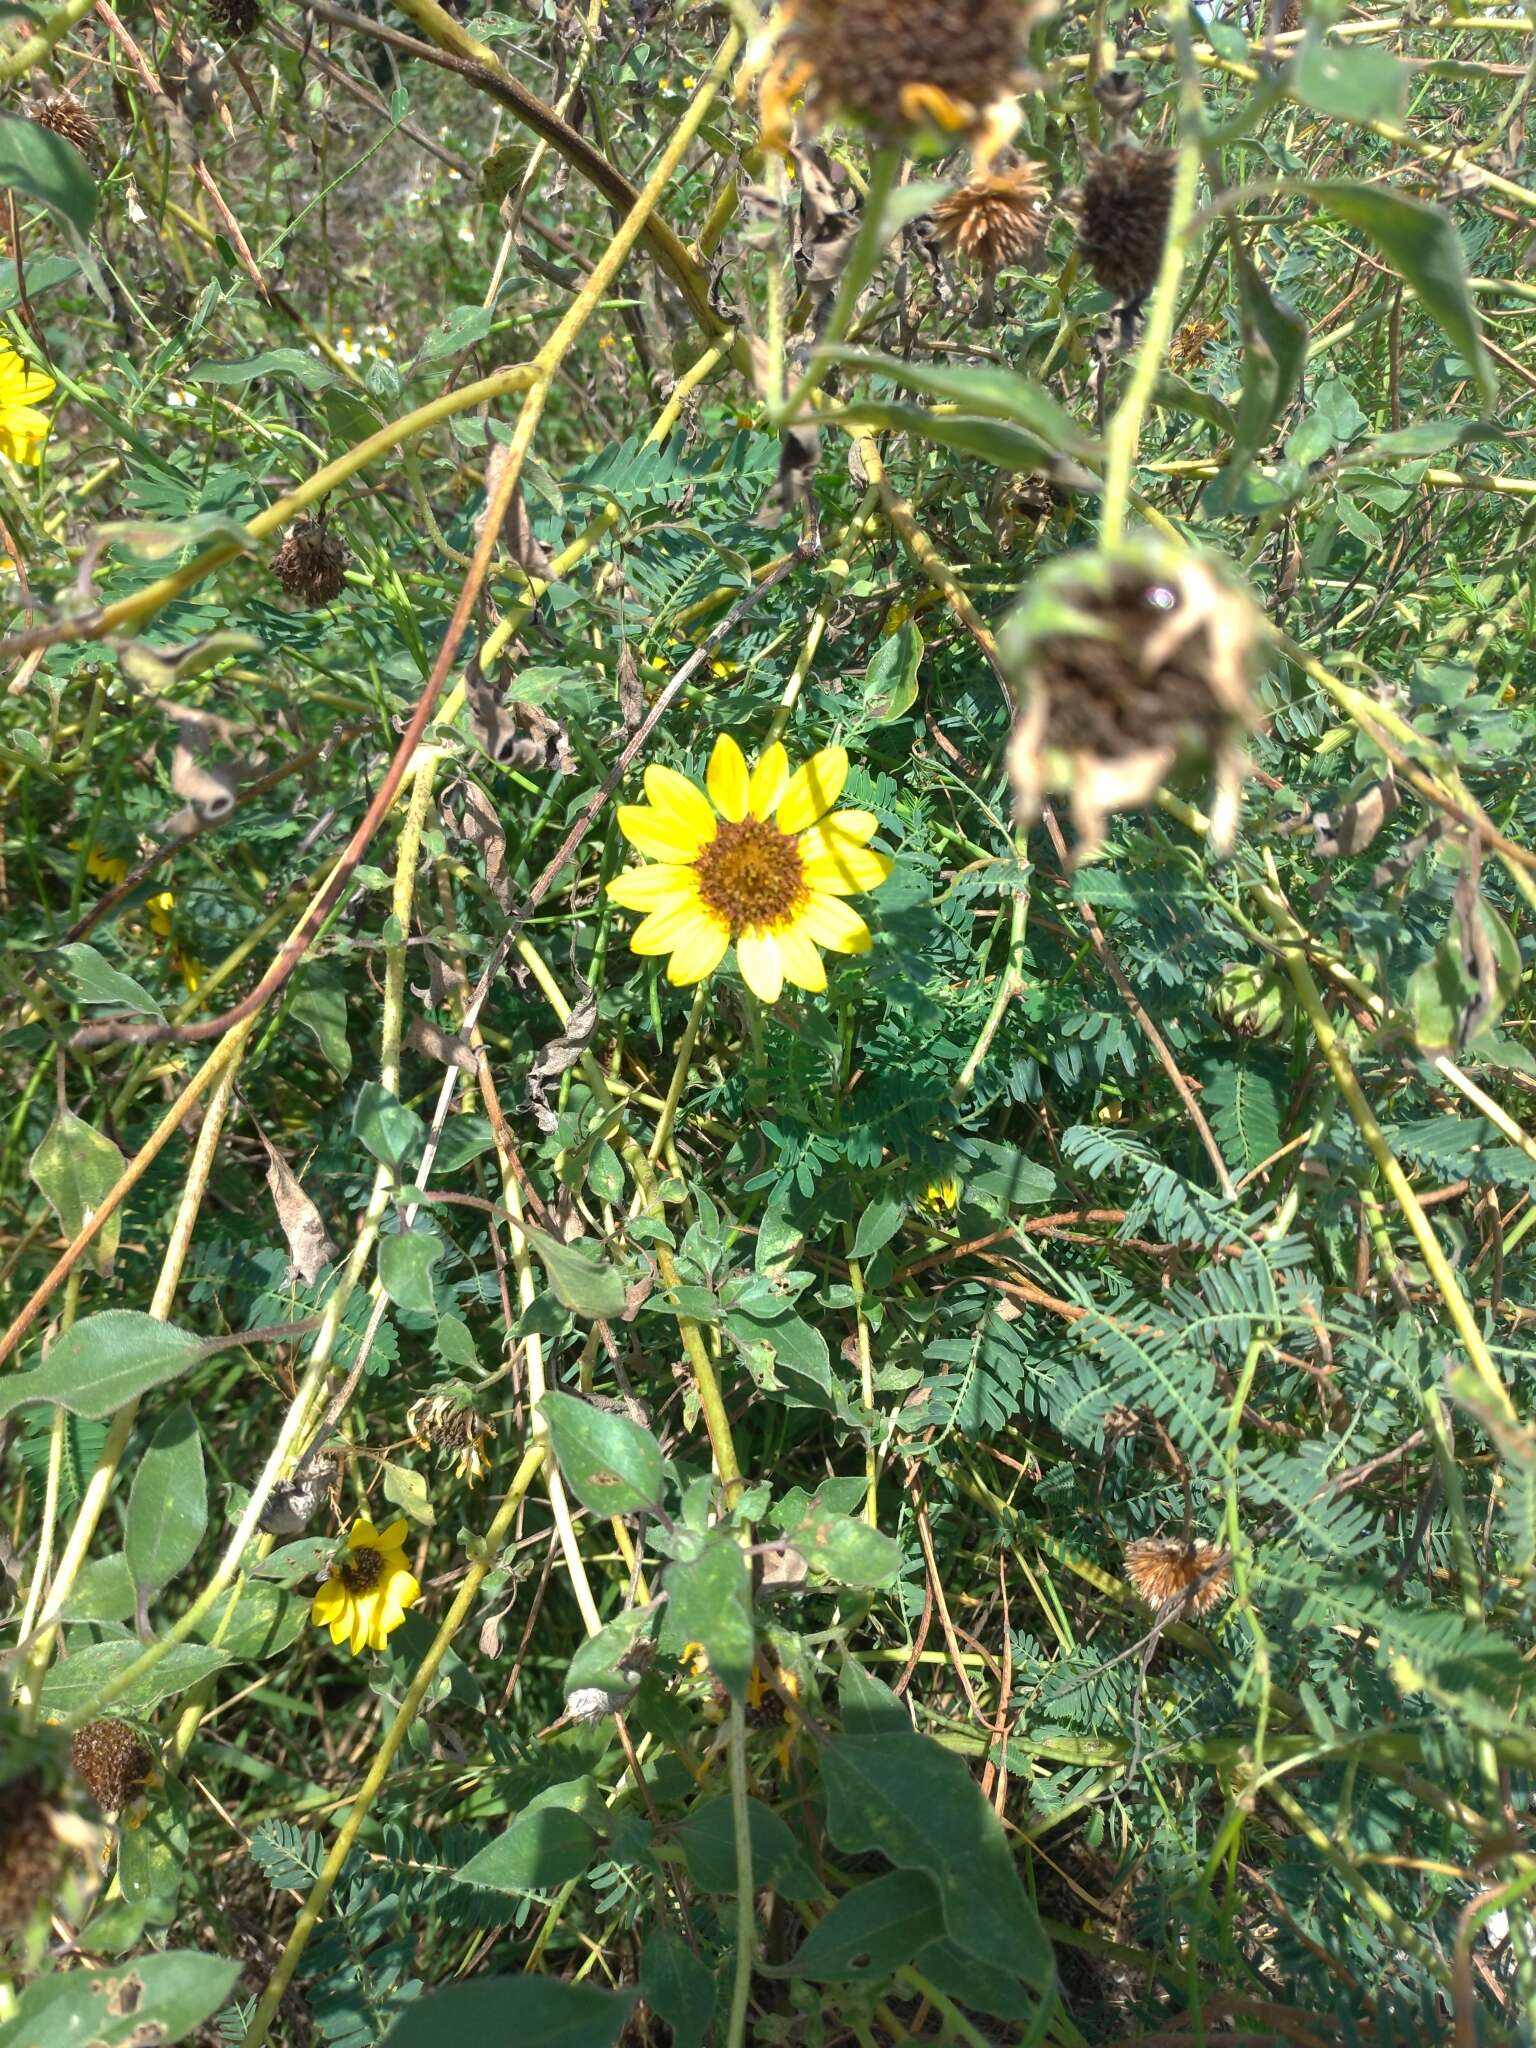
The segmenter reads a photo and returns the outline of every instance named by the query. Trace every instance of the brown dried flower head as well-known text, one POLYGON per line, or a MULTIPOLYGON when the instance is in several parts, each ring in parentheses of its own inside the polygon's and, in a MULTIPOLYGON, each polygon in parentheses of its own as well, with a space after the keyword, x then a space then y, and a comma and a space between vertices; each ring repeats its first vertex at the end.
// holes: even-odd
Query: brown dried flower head
POLYGON ((1138 1540, 1126 1546, 1123 1562, 1124 1576, 1140 1597, 1157 1611, 1170 1610, 1171 1616, 1201 1617, 1226 1601, 1231 1585, 1230 1556, 1207 1541, 1156 1537, 1138 1540))
POLYGON ((1098 849, 1109 813, 1146 807, 1177 764, 1196 761, 1213 765, 1215 778, 1211 839, 1216 851, 1228 850, 1235 834, 1241 788, 1248 766, 1244 738, 1259 722, 1249 683, 1259 640, 1260 618, 1248 595, 1204 558, 1159 541, 1139 540, 1112 550, 1066 555, 1037 576, 1002 629, 1001 651, 1021 707, 1010 746, 1010 763, 1020 821, 1032 823, 1047 792, 1069 792, 1083 857, 1098 849))
POLYGON ((1034 164, 1026 163, 976 178, 935 204, 932 216, 936 236, 948 254, 966 257, 990 277, 1004 267, 1022 264, 1038 250, 1044 240, 1046 216, 1043 204, 1043 182, 1034 164))
POLYGON ((258 0, 206 0, 206 15, 211 27, 221 42, 226 45, 244 39, 262 20, 262 8, 258 0))
POLYGON ((1087 173, 1078 200, 1079 221, 1078 240, 1083 259, 1099 284, 1121 303, 1134 307, 1144 300, 1156 282, 1165 243, 1175 167, 1173 152, 1144 150, 1133 142, 1123 141, 1102 152, 1089 152, 1087 173))
POLYGON ((492 1426, 467 1402, 450 1393, 439 1393, 416 1402, 407 1414, 407 1426, 414 1440, 423 1448, 450 1451, 457 1470, 472 1485, 490 1468, 483 1449, 494 1433, 492 1426))
POLYGON ((128 1722, 104 1718, 81 1726, 72 1739, 70 1753, 72 1766, 104 1814, 120 1813, 144 1788, 154 1772, 155 1758, 149 1744, 128 1722))
POLYGON ((1203 363, 1211 345, 1220 339, 1223 331, 1218 323, 1197 319, 1186 322, 1175 334, 1169 349, 1169 363, 1171 368, 1180 372, 1196 367, 1203 363))
POLYGON ((765 140, 778 148, 787 143, 791 127, 790 103, 803 91, 812 122, 840 115, 864 123, 880 135, 895 137, 924 126, 974 138, 986 131, 993 109, 1008 98, 1025 32, 1039 9, 1031 0, 784 0, 774 28, 749 60, 749 69, 763 71, 760 92, 765 140))
POLYGON ((33 104, 29 111, 33 120, 40 126, 59 136, 88 158, 99 159, 103 153, 102 136, 96 123, 81 101, 69 90, 60 90, 33 104))
POLYGON ((320 522, 303 517, 292 525, 273 560, 273 569, 287 593, 312 608, 332 602, 344 588, 345 572, 352 559, 346 545, 320 522))
POLYGON ((41 1767, 33 1767, 0 1784, 0 1941, 23 1932, 40 1906, 52 1896, 63 1855, 63 1847, 56 1833, 46 1774, 41 1767))

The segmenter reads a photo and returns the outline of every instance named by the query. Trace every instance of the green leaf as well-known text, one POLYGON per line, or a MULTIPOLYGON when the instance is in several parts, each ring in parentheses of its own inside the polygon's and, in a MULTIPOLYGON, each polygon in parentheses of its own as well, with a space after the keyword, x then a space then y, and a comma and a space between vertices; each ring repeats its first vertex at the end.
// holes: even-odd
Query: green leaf
POLYGON ((353 1134, 377 1161, 398 1172, 406 1160, 418 1156, 425 1143, 426 1129, 421 1119, 380 1083, 368 1081, 360 1089, 353 1115, 353 1134))
POLYGON ((0 186, 11 188, 46 205, 62 216, 81 237, 89 236, 97 205, 97 186, 83 155, 60 137, 31 120, 0 114, 0 186))
POLYGON ((725 1328, 741 1345, 766 1344, 772 1351, 775 1368, 796 1405, 831 1406, 833 1391, 829 1348, 821 1332, 793 1311, 768 1320, 738 1309, 727 1316, 725 1328))
POLYGON ((454 1873, 457 1880, 504 1892, 541 1890, 565 1883, 585 1871, 597 1854, 597 1839, 591 1824, 566 1806, 548 1804, 519 1813, 501 1834, 454 1873))
POLYGON ((1240 245, 1234 245, 1244 337, 1242 387, 1237 410, 1233 446, 1226 468, 1206 487, 1202 501, 1212 512, 1223 513, 1234 508, 1248 479, 1252 458, 1267 442, 1273 424, 1290 403, 1305 365, 1308 331, 1303 319, 1290 304, 1271 293, 1260 271, 1240 245))
POLYGON ((1477 906, 1492 968, 1491 986, 1481 989, 1474 966, 1465 958, 1455 926, 1433 955, 1410 975, 1404 1000, 1419 1045, 1428 1052, 1456 1051, 1468 1042, 1467 1019, 1475 1016, 1476 1026, 1470 1037, 1493 1027, 1520 987, 1522 969, 1518 945, 1505 919, 1490 905, 1479 898, 1477 906))
POLYGON ((847 1853, 879 1852, 900 1869, 925 1872, 937 1886, 950 1939, 982 1960, 1006 1956, 1009 1967, 1042 1989, 1052 1978, 1051 1950, 1025 1891, 999 1821, 961 1757, 910 1731, 834 1737, 821 1751, 822 1777, 828 1800, 828 1829, 834 1844, 847 1853))
POLYGON ((180 1781, 173 1779, 157 1790, 137 1826, 123 1829, 119 1844, 117 1874, 123 1896, 142 1911, 146 1924, 165 1925, 174 1918, 187 1860, 189 1840, 187 1791, 180 1781))
POLYGON ((446 1312, 439 1317, 434 1341, 436 1350, 448 1364, 463 1368, 478 1368, 479 1361, 472 1333, 459 1316, 446 1312))
POLYGON ((610 1516, 641 1511, 661 1503, 665 1465, 660 1447, 649 1431, 622 1413, 601 1410, 573 1395, 551 1391, 539 1403, 539 1412, 549 1429, 562 1476, 584 1505, 594 1512, 610 1516))
MULTIPOLYGON (((216 1647, 232 1662, 262 1661, 278 1656, 297 1639, 309 1617, 311 1599, 308 1593, 299 1594, 267 1582, 251 1582, 242 1586, 231 1615, 227 1598, 221 1599, 194 1631, 205 1642, 217 1637, 216 1647)), ((320 1543, 321 1558, 315 1569, 320 1569, 337 1546, 328 1538, 320 1543)))
POLYGON ((387 1499, 413 1520, 426 1527, 434 1526, 436 1519, 435 1512, 430 1503, 428 1486, 425 1476, 414 1469, 386 1461, 383 1470, 383 1490, 387 1499))
POLYGON ((347 1006, 345 990, 340 981, 310 970, 289 1002, 288 1015, 293 1021, 302 1025, 314 1035, 326 1060, 342 1080, 348 1078, 352 1064, 352 1056, 347 1037, 347 1006))
POLYGON ((587 1184, 599 1200, 614 1204, 622 1201, 625 1183, 622 1165, 612 1146, 606 1140, 599 1139, 593 1145, 587 1161, 587 1184))
POLYGON ((475 345, 489 334, 496 318, 493 310, 480 305, 462 304, 452 308, 443 322, 427 336, 416 357, 417 364, 426 363, 459 353, 475 345))
MULTIPOLYGON (((718 1895, 735 1894, 738 1885, 733 1819, 729 1796, 701 1803, 677 1825, 676 1834, 691 1876, 702 1891, 718 1895)), ((747 1800, 754 1889, 774 1889, 791 1902, 817 1896, 822 1890, 785 1822, 757 1799, 747 1800)))
POLYGON ((1408 74, 1405 66, 1387 51, 1368 47, 1332 44, 1310 36, 1286 74, 1285 83, 1290 95, 1318 113, 1360 121, 1393 118, 1400 112, 1406 92, 1408 74))
POLYGON ((905 716, 916 700, 920 667, 924 643, 917 627, 909 621, 881 641, 868 666, 863 683, 863 707, 866 717, 875 724, 891 723, 905 716))
POLYGON ((518 2048, 613 2048, 636 2001, 636 1993, 610 1993, 585 1985, 528 1975, 480 1978, 422 1998, 407 2008, 383 2037, 379 2048, 465 2048, 465 2043, 518 2044, 518 2048))
MULTIPOLYGON (((115 1143, 68 1110, 60 1110, 37 1147, 30 1162, 30 1175, 58 1216, 63 1234, 72 1240, 86 1224, 123 1172, 123 1155, 115 1143)), ((92 1245, 92 1256, 99 1275, 110 1275, 121 1232, 121 1208, 109 1218, 92 1245)))
POLYGON ((65 1621, 83 1620, 117 1622, 130 1620, 135 1616, 137 1602, 133 1581, 125 1556, 119 1552, 87 1561, 61 1611, 65 1621))
MULTIPOLYGON (((145 1646, 134 1639, 120 1638, 79 1647, 49 1669, 40 1691, 41 1704, 49 1715, 60 1718, 91 1710, 107 1686, 143 1654, 145 1646)), ((189 1687, 230 1661, 224 1649, 186 1642, 174 1645, 124 1694, 112 1702, 113 1711, 144 1711, 189 1687)))
POLYGON ((784 1530, 785 1539, 804 1555, 808 1563, 835 1582, 848 1587, 870 1589, 893 1584, 900 1567, 902 1551, 897 1541, 863 1521, 825 1511, 814 1501, 808 1514, 795 1526, 784 1530))
POLYGON ((865 1208, 860 1217, 851 1253, 855 1260, 864 1261, 870 1258, 896 1235, 906 1212, 906 1203, 901 1197, 889 1194, 877 1195, 865 1208))
POLYGON ((1057 1193, 1057 1179, 1053 1169, 1028 1157, 1017 1147, 984 1140, 974 1144, 974 1166, 967 1166, 963 1176, 966 1195, 993 1199, 1009 1210, 1049 1202, 1057 1193))
POLYGON ((163 1020, 163 1013, 159 1005, 137 981, 112 966, 96 948, 84 943, 74 943, 57 948, 55 957, 63 963, 62 981, 71 1000, 163 1020))
POLYGON ((670 2028, 673 2048, 702 2048, 716 2004, 716 1986, 712 1971, 681 1937, 655 1925, 649 1933, 640 1957, 639 1993, 654 2014, 670 2028))
MULTIPOLYGON (((35 302, 41 294, 79 274, 81 266, 74 257, 55 252, 38 257, 29 253, 25 260, 24 279, 27 297, 35 302)), ((21 303, 14 260, 0 261, 0 312, 8 312, 21 303)))
POLYGON ((1007 422, 991 418, 936 413, 915 406, 861 399, 845 407, 837 416, 841 424, 910 435, 918 441, 937 444, 980 459, 1004 471, 1035 471, 1050 467, 1052 448, 1034 435, 1007 422))
POLYGON ((203 1351, 197 1337, 138 1311, 108 1310, 77 1323, 57 1341, 40 1367, 0 1383, 0 1416, 29 1401, 51 1401, 78 1415, 102 1419, 154 1387, 186 1373, 203 1351))
POLYGON ((628 1281, 593 1241, 581 1238, 567 1245, 535 1228, 524 1226, 527 1240, 546 1268, 556 1298, 575 1313, 593 1319, 608 1319, 621 1315, 628 1302, 628 1281))
POLYGON ((853 348, 833 348, 820 353, 857 371, 883 376, 898 385, 973 413, 1000 419, 1025 430, 1046 448, 1077 457, 1095 453, 1096 443, 1042 386, 1013 372, 986 365, 948 365, 909 361, 853 348))
POLYGON ((897 1870, 848 1892, 812 1930, 788 1964, 769 1974, 808 1978, 815 1981, 882 1981, 898 1968, 912 1962, 921 1948, 944 1936, 944 1922, 938 1893, 932 1881, 920 1871, 897 1870))
POLYGON ((81 1969, 39 1977, 25 1990, 9 2023, 0 2027, 0 2048, 112 2048, 140 2048, 140 2043, 172 2044, 185 2038, 227 2002, 241 1974, 242 1964, 193 1951, 150 1952, 105 1968, 81 1969))
POLYGON ((226 363, 201 361, 185 372, 190 381, 216 386, 241 386, 259 377, 286 377, 307 390, 315 390, 334 381, 336 373, 325 359, 294 348, 275 348, 243 361, 226 363))
POLYGON ((161 1423, 139 1463, 132 1483, 125 1534, 125 1555, 142 1606, 147 1603, 190 1562, 206 1529, 207 1507, 203 1452, 197 1421, 190 1405, 182 1402, 161 1423))
POLYGON ((646 1606, 626 1609, 583 1643, 570 1662, 565 1683, 566 1694, 586 1688, 598 1688, 618 1696, 632 1690, 639 1680, 626 1661, 641 1639, 652 1631, 662 1611, 659 1601, 646 1606))
POLYGON ((432 1275, 445 1250, 444 1240, 434 1231, 419 1226, 381 1238, 378 1249, 378 1276, 385 1293, 398 1308, 419 1313, 434 1314, 436 1306, 432 1275))
POLYGON ((448 1119, 439 1143, 434 1165, 434 1177, 445 1178, 491 1149, 494 1144, 494 1134, 487 1118, 473 1114, 457 1114, 448 1119))
POLYGON ((1495 402, 1497 385, 1483 345, 1468 283, 1461 241, 1451 220, 1440 209, 1386 187, 1345 180, 1310 181, 1304 188, 1319 205, 1366 234, 1389 265, 1398 270, 1458 353, 1473 369, 1486 403, 1495 402))
POLYGON ((728 1532, 712 1532, 697 1559, 669 1564, 665 1581, 669 1599, 668 1634, 671 1641, 701 1643, 707 1655, 711 1672, 734 1698, 744 1700, 754 1655, 751 1577, 745 1552, 728 1532))

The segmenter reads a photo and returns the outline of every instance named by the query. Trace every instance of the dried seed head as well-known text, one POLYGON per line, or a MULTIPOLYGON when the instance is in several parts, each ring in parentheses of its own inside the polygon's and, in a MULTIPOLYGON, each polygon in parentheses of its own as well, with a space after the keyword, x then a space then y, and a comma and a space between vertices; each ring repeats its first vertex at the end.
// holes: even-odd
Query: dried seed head
POLYGON ((978 132, 989 109, 1006 97, 1028 23, 1037 9, 1026 0, 788 0, 780 40, 763 85, 763 110, 770 139, 781 140, 788 131, 788 101, 805 90, 813 120, 844 114, 890 136, 930 125, 953 134, 978 132))
POLYGON ((936 237, 949 254, 966 257, 990 277, 1002 268, 1026 262, 1043 244, 1046 223, 1041 176, 1032 164, 1024 165, 975 179, 938 202, 931 213, 936 237))
POLYGON ((1134 306, 1146 298, 1156 280, 1163 255, 1176 161, 1172 152, 1148 151, 1129 141, 1090 154, 1088 171, 1079 197, 1079 245, 1083 259, 1100 285, 1122 303, 1134 306))
POLYGON ((1213 763, 1216 789, 1210 839, 1219 852, 1231 846, 1247 761, 1242 738, 1258 724, 1249 680, 1258 643, 1259 617, 1249 597, 1200 556, 1154 541, 1137 541, 1114 550, 1065 556, 1039 575, 1003 626, 1002 654, 1022 707, 1011 744, 1010 761, 1020 819, 1032 823, 1047 791, 1069 792, 1084 855, 1099 847, 1108 813, 1145 807, 1178 762, 1213 763))
POLYGON ((80 100, 71 92, 63 90, 34 103, 29 111, 32 119, 40 126, 59 136, 88 158, 100 158, 104 153, 103 140, 97 124, 80 100))
POLYGON ((84 1725, 73 1736, 70 1753, 73 1768, 89 1790, 98 1807, 106 1814, 119 1813, 144 1788, 154 1769, 154 1755, 148 1743, 129 1723, 104 1718, 84 1725))
POLYGON ((288 594, 313 607, 332 602, 343 590, 345 573, 352 556, 343 542, 318 522, 303 517, 292 525, 273 560, 273 569, 288 594))
POLYGON ((205 0, 205 11, 210 26, 221 42, 227 45, 242 39, 260 23, 263 10, 258 0, 205 0))
POLYGON ((1209 347, 1220 338, 1223 330, 1218 323, 1201 320, 1191 320, 1183 325, 1175 335, 1169 349, 1169 363, 1171 368, 1180 372, 1199 366, 1205 359, 1209 347))
POLYGON ((461 1475, 473 1483, 489 1469, 483 1449, 494 1433, 491 1426, 470 1403, 450 1393, 439 1393, 416 1402, 407 1414, 407 1426, 413 1438, 424 1449, 433 1448, 450 1452, 461 1475))
POLYGON ((52 1897, 64 1851, 54 1829, 46 1773, 36 1766, 0 1784, 0 1941, 25 1931, 37 1909, 52 1897))
POLYGON ((1123 1562, 1125 1578, 1143 1600, 1160 1612, 1167 1608, 1172 1616, 1202 1616, 1227 1600, 1231 1583, 1230 1554, 1203 1540, 1189 1541, 1159 1537, 1139 1540, 1126 1546, 1123 1562))
POLYGON ((591 1724, 624 1710, 633 1697, 632 1692, 611 1692, 601 1687, 593 1686, 578 1688, 566 1696, 564 1710, 567 1717, 576 1722, 591 1724))

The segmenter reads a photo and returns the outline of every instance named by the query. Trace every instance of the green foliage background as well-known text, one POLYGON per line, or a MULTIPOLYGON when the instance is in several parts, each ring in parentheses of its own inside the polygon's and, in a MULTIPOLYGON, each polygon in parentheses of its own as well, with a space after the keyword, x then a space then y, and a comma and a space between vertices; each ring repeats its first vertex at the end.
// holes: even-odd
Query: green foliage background
MULTIPOLYGON (((1528 20, 1318 7, 1284 23, 1068 6, 1034 26, 1018 141, 1052 196, 1041 252, 989 288, 935 255, 898 187, 846 326, 859 360, 821 362, 823 435, 807 504, 782 507, 772 363, 796 296, 794 182, 776 215, 726 7, 523 4, 461 20, 415 0, 401 17, 274 5, 239 41, 209 15, 12 11, 2 145, 14 202, 0 304, 12 341, 58 384, 44 462, 0 476, 11 602, 0 744, 7 999, 0 1267, 17 1319, 0 1397, 8 1471, 7 1777, 42 1755, 60 1808, 94 1815, 47 1732, 113 1713, 153 1737, 158 1781, 11 1936, 0 2048, 129 2035, 113 1989, 128 1970, 166 2039, 438 2045, 474 2028, 531 2042, 1525 2042, 1535 1986, 1526 1675, 1536 1543, 1530 1137, 1531 695, 1528 20), (990 640, 1038 565, 1094 543, 1117 444, 1140 522, 1240 567, 1267 618, 1264 719, 1234 855, 1215 858, 1192 777, 1074 869, 1047 828, 1017 829, 1005 765, 1012 706, 990 640), (644 751, 701 779, 715 735, 845 747, 897 873, 864 900, 875 948, 764 1016, 728 965, 693 1019, 602 894, 626 856, 610 800, 547 874, 668 679, 697 654, 644 751), (1069 195, 1104 124, 1089 81, 1114 56, 1144 85, 1140 136, 1200 154, 1199 206, 1142 342, 1104 354, 1108 302, 1074 257, 1069 195), (424 1597, 381 1655, 349 1659, 307 1617, 337 1536, 356 1513, 405 1518, 424 1597), (466 627, 407 781, 282 987, 200 1041, 126 1040, 102 1019, 200 1024, 257 989, 378 792, 466 591, 466 627), (1209 1611, 1153 1610, 1123 1576, 1127 1544, 1189 1535, 1216 1561, 1209 1611), (342 594, 308 607, 271 570, 291 514, 321 512, 350 555, 342 594), (407 1411, 449 1390, 494 1425, 481 1486, 412 1438, 407 1411), (671 226, 581 298, 627 207, 694 106, 702 111, 656 211, 671 226), (275 1152, 333 1241, 307 1280, 267 1185, 275 1152), (507 445, 526 507, 479 591, 471 561, 507 445), (255 1524, 312 1440, 334 1480, 275 1540, 255 1524), (83 155, 30 118, 67 84, 100 130, 83 155), (198 815, 177 740, 240 784, 228 816, 198 815), (535 358, 574 305, 583 314, 539 379, 465 388, 535 358), (489 961, 472 1057, 443 1065, 489 961), (578 1687, 623 1711, 566 1719, 578 1687)), ((821 137, 849 209, 894 166, 837 126, 821 137)), ((910 175, 954 185, 965 163, 927 148, 910 175)))

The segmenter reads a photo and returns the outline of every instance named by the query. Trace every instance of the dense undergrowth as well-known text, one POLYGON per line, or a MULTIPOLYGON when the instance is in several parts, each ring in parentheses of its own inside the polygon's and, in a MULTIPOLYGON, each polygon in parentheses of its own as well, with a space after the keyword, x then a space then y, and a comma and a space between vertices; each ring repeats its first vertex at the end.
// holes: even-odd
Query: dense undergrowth
POLYGON ((1510 2043, 1532 2039, 1530 1610, 1536 1565, 1531 1122, 1532 672, 1529 19, 1309 5, 1274 17, 886 0, 751 7, 533 0, 481 15, 223 0, 205 12, 68 4, 5 18, 0 530, 6 561, 0 1282, 5 1296, 0 2048, 89 2041, 667 2043, 1510 2043))

